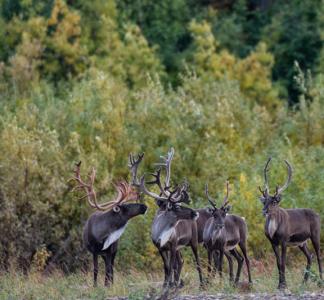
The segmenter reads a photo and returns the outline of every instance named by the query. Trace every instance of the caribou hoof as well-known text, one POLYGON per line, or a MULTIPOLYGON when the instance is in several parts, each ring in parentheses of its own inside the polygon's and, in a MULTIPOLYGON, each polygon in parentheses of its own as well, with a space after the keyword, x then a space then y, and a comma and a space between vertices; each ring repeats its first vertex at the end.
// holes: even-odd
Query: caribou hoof
POLYGON ((211 284, 210 279, 209 278, 205 278, 201 280, 203 281, 200 283, 200 287, 205 288, 207 288, 208 285, 211 284))
POLYGON ((178 288, 180 288, 180 289, 184 287, 184 285, 185 285, 183 280, 181 278, 178 284, 178 288))
POLYGON ((286 283, 284 282, 280 283, 279 282, 278 288, 279 290, 284 291, 287 287, 286 283))

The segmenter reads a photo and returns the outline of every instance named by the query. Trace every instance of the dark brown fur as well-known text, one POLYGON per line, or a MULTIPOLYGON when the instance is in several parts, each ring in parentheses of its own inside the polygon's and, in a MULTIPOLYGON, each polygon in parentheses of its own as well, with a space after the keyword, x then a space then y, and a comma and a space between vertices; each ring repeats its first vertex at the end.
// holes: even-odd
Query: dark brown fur
POLYGON ((289 185, 292 175, 292 169, 289 163, 285 160, 288 170, 288 178, 284 186, 280 188, 278 186, 274 195, 270 196, 267 177, 268 168, 271 158, 269 158, 264 168, 265 190, 260 190, 262 194, 260 200, 263 205, 263 213, 266 217, 265 224, 265 235, 269 240, 275 253, 279 275, 279 281, 278 288, 282 289, 286 287, 285 269, 286 263, 286 252, 288 246, 298 246, 299 248, 305 255, 307 260, 306 271, 304 277, 304 283, 308 280, 312 260, 312 256, 307 246, 307 240, 311 240, 316 254, 320 277, 322 281, 322 268, 320 258, 320 216, 311 209, 304 208, 300 209, 285 209, 278 207, 282 197, 281 194, 289 185), (279 247, 281 247, 281 256, 279 252, 279 247))

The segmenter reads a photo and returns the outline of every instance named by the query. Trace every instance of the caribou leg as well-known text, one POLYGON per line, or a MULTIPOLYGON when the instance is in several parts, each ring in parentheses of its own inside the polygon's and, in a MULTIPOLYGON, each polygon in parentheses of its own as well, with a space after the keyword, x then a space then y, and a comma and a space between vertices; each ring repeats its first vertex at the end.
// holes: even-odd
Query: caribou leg
POLYGON ((286 287, 285 271, 286 261, 286 253, 287 247, 284 241, 281 246, 281 272, 279 274, 279 284, 278 288, 281 289, 287 288, 286 287))
POLYGON ((176 256, 176 265, 174 269, 174 282, 176 286, 183 287, 184 284, 182 280, 180 280, 180 276, 183 265, 184 262, 180 251, 177 251, 176 256))
POLYGON ((307 247, 306 243, 301 246, 299 246, 299 249, 303 252, 307 259, 307 264, 305 273, 303 282, 306 283, 309 277, 309 271, 311 266, 312 260, 312 256, 307 247))
POLYGON ((214 261, 213 272, 213 276, 216 276, 218 268, 219 268, 218 264, 219 256, 219 251, 213 250, 213 257, 214 261))
POLYGON ((111 270, 112 282, 113 284, 114 270, 114 263, 117 251, 118 245, 118 241, 116 242, 115 243, 111 245, 111 270))
POLYGON ((312 236, 311 239, 316 255, 318 264, 320 279, 323 280, 322 269, 322 267, 320 257, 320 239, 319 230, 315 237, 312 236))
POLYGON ((281 281, 281 259, 279 253, 279 246, 274 244, 272 244, 272 247, 276 257, 278 271, 279 273, 279 284, 278 288, 280 287, 281 281))
POLYGON ((218 266, 218 270, 220 278, 222 278, 222 269, 223 263, 224 251, 222 248, 219 252, 218 266))
POLYGON ((250 263, 249 259, 247 255, 246 245, 245 241, 243 241, 239 243, 239 246, 243 254, 245 261, 247 269, 248 275, 249 284, 250 283, 252 283, 252 281, 250 269, 250 263))
POLYGON ((232 282, 234 281, 233 268, 233 261, 231 256, 225 251, 225 253, 224 253, 228 261, 229 265, 229 273, 230 281, 232 282))
POLYGON ((105 263, 105 286, 109 286, 110 283, 113 283, 112 259, 112 255, 110 251, 108 252, 106 252, 102 257, 105 263))
POLYGON ((210 277, 212 270, 212 265, 213 251, 209 249, 208 250, 207 252, 208 256, 208 268, 207 266, 208 273, 208 277, 210 277))
POLYGON ((159 250, 159 252, 162 258, 164 267, 164 273, 165 277, 164 280, 163 287, 166 287, 168 283, 169 273, 171 272, 170 267, 169 260, 168 251, 165 251, 159 250))
POLYGON ((197 245, 191 244, 191 248, 195 258, 197 271, 198 271, 200 283, 200 286, 203 286, 203 280, 202 275, 200 262, 198 254, 197 245))
POLYGON ((94 287, 98 286, 97 285, 98 268, 98 256, 97 254, 93 254, 93 269, 94 287))
POLYGON ((173 275, 174 275, 172 271, 177 267, 177 251, 175 245, 172 245, 171 247, 170 254, 170 258, 169 265, 170 271, 167 282, 169 283, 167 284, 169 287, 172 286, 172 280, 173 275))
POLYGON ((238 265, 235 281, 235 283, 236 285, 239 281, 239 279, 241 271, 243 264, 244 259, 241 255, 236 249, 232 249, 231 251, 230 249, 230 253, 236 258, 238 265))

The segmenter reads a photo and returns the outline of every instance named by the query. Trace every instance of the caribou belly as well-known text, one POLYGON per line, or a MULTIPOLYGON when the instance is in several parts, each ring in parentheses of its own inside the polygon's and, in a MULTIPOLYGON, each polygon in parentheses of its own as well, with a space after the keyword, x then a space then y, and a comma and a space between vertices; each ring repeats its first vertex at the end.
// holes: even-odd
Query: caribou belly
POLYGON ((291 235, 287 244, 289 245, 287 246, 302 246, 307 243, 308 238, 309 240, 309 236, 306 231, 303 233, 295 234, 291 235))
POLYGON ((288 242, 287 245, 291 247, 303 246, 307 243, 307 239, 306 241, 298 242, 288 242))
POLYGON ((237 244, 233 245, 227 245, 225 246, 225 250, 228 251, 233 250, 236 246, 237 244))

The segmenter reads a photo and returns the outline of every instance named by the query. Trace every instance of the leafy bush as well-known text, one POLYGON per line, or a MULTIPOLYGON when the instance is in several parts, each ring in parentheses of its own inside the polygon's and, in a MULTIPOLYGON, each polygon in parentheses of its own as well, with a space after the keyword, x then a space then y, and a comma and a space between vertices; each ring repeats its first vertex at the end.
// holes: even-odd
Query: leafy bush
MULTIPOLYGON (((263 233, 263 221, 257 187, 262 184, 262 165, 270 155, 274 157, 270 175, 271 187, 285 180, 286 172, 282 160, 287 159, 292 163, 294 170, 293 182, 283 196, 282 207, 310 207, 323 214, 323 202, 320 197, 323 193, 324 95, 321 75, 302 72, 303 66, 295 65, 294 80, 299 96, 299 106, 287 107, 278 99, 278 89, 271 80, 272 68, 278 63, 264 43, 257 43, 244 55, 236 56, 237 51, 224 49, 219 38, 214 36, 209 22, 192 20, 188 28, 181 28, 180 32, 167 32, 166 40, 176 41, 183 34, 191 34, 189 46, 183 60, 177 59, 183 70, 177 74, 177 87, 168 86, 168 67, 158 57, 159 50, 148 42, 137 25, 129 23, 120 24, 121 17, 113 0, 104 3, 96 0, 92 6, 83 0, 73 1, 73 6, 61 0, 57 0, 43 5, 36 1, 1 2, 2 16, 1 23, 0 72, 0 228, 3 233, 0 238, 0 266, 6 269, 19 267, 26 271, 31 267, 48 270, 53 266, 60 266, 65 272, 87 267, 89 256, 83 246, 81 239, 83 225, 91 212, 86 203, 70 193, 71 187, 68 181, 75 161, 82 160, 84 173, 92 166, 97 169, 96 190, 103 201, 113 197, 112 181, 130 176, 127 166, 128 153, 146 152, 141 172, 153 171, 153 163, 172 146, 176 149, 172 179, 176 184, 186 178, 190 184, 190 191, 193 207, 207 206, 203 191, 205 182, 209 182, 210 190, 219 199, 223 196, 225 179, 230 179, 233 212, 245 216, 249 230, 249 249, 251 256, 262 257, 268 254, 269 245, 263 233)), ((150 239, 150 227, 156 208, 153 200, 145 199, 150 209, 146 216, 132 220, 120 242, 118 266, 122 268, 131 265, 138 269, 157 269, 161 267, 161 261, 150 239)), ((187 21, 188 14, 171 25, 171 31, 187 21)), ((173 5, 183 7, 185 1, 179 1, 173 5)))

